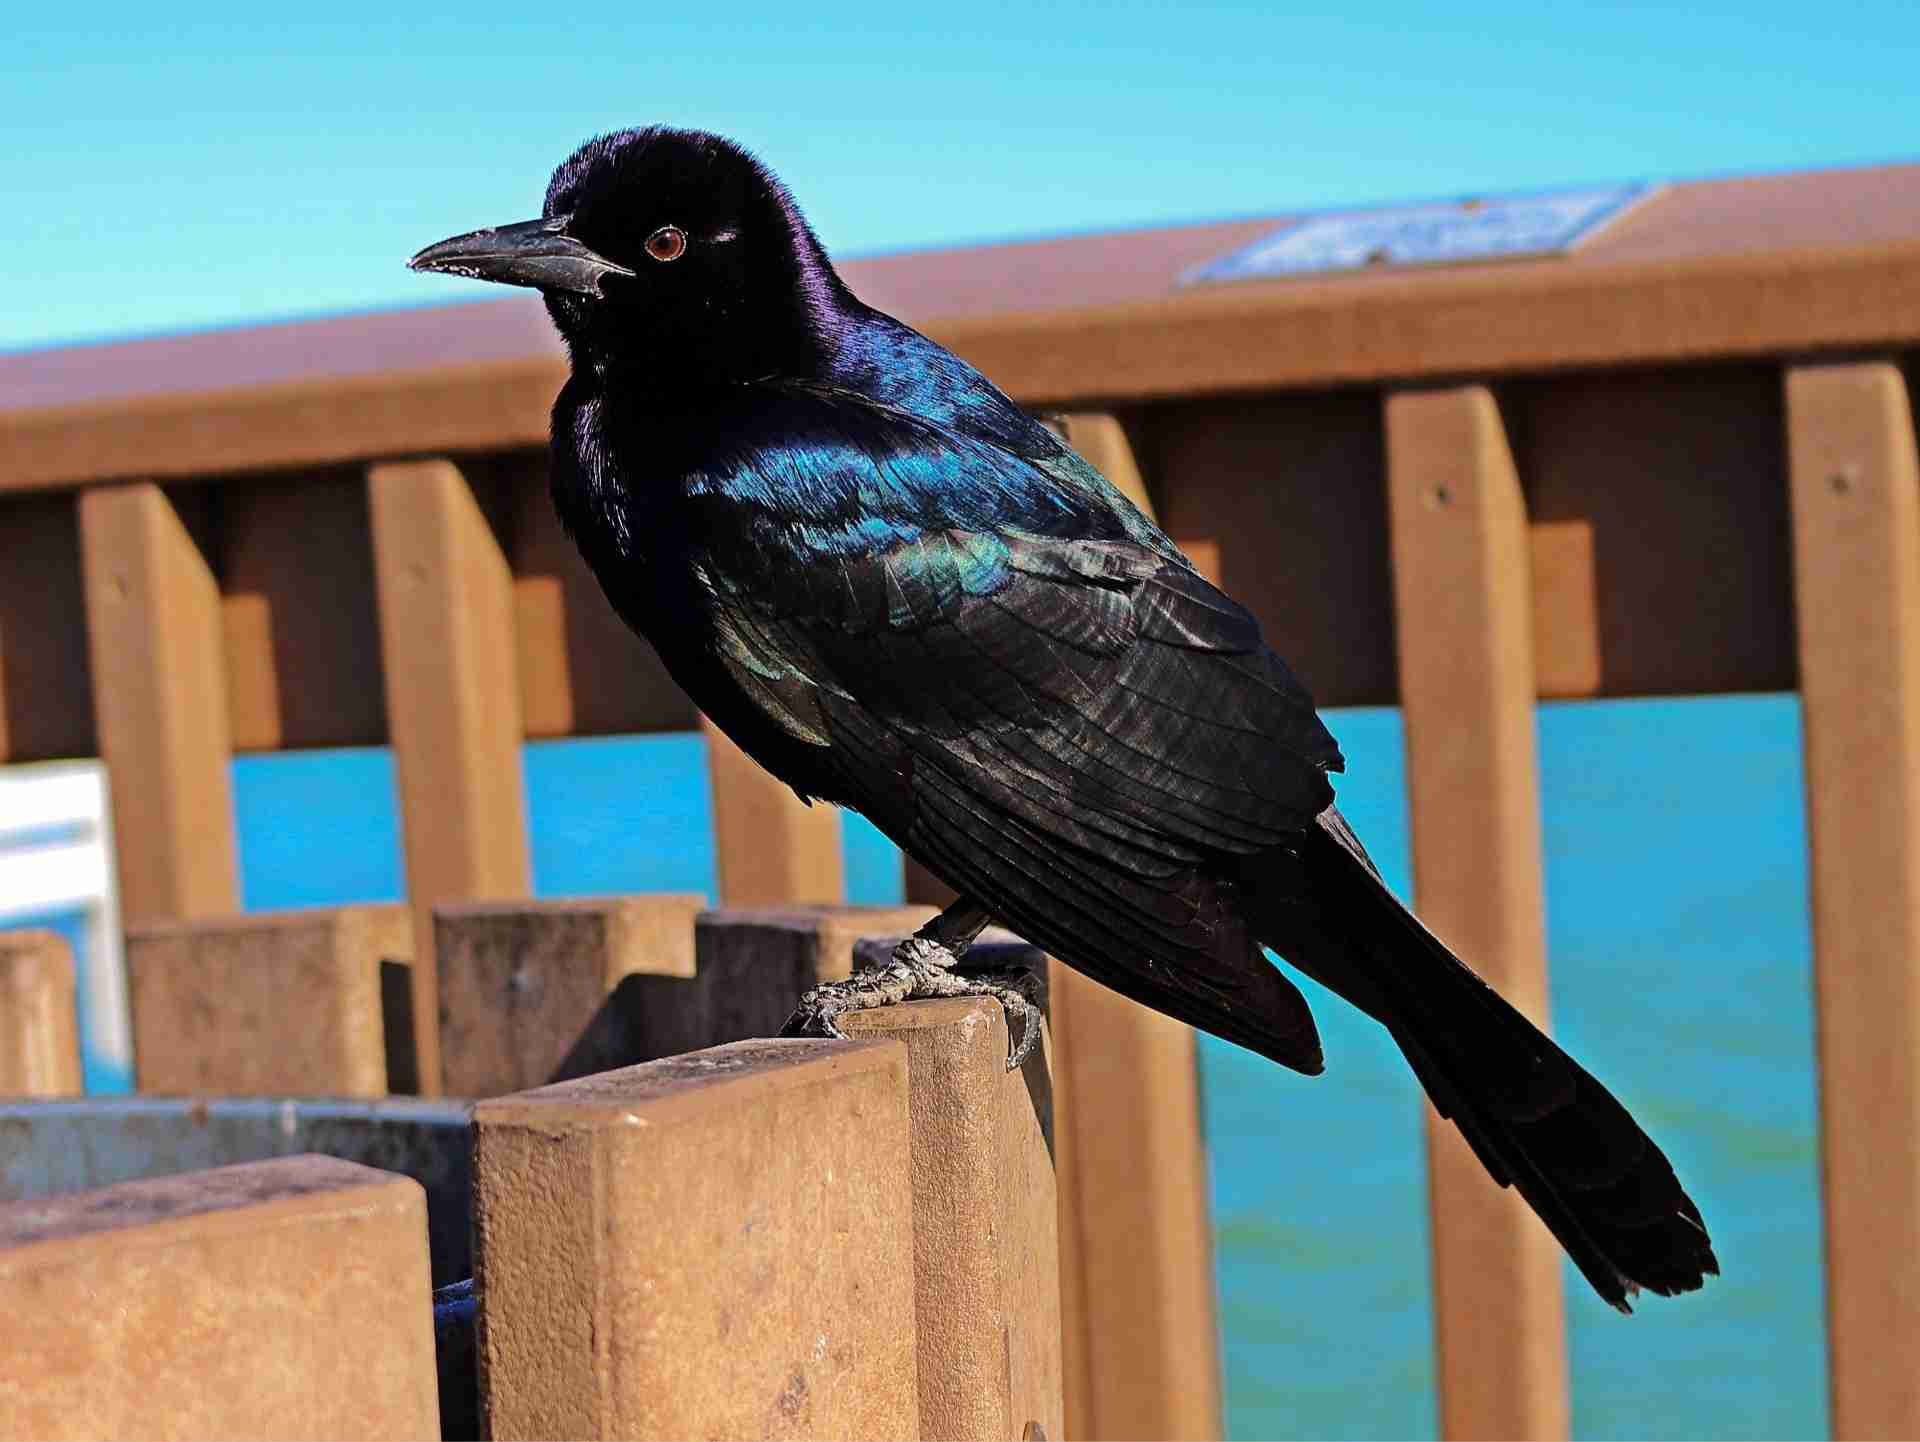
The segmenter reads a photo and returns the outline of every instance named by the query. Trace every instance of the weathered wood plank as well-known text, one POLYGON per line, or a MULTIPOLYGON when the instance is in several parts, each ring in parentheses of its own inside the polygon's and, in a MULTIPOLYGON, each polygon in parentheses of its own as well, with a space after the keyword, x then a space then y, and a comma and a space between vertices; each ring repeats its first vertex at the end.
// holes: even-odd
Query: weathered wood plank
MULTIPOLYGON (((1545 1025, 1547 995, 1527 525, 1523 498, 1495 398, 1484 386, 1393 393, 1386 399, 1390 523, 1416 896, 1427 923, 1534 1022, 1545 1025)), ((1427 1109, 1436 1348, 1443 1435, 1451 1439, 1566 1437, 1569 1423, 1560 1250, 1517 1192, 1497 1187, 1454 1128, 1427 1109)))
POLYGON ((1032 1436, 1063 1438, 1060 1281, 1048 1053, 1043 1039, 1018 1073, 1006 1071, 1008 1031, 999 1003, 979 998, 952 998, 855 1013, 842 1019, 850 1036, 898 1039, 907 1046, 912 1145, 914 1252, 920 1415, 924 1435, 959 1442, 992 1442, 1032 1436))
MULTIPOLYGON (((1740 252, 1685 259, 1431 269, 1186 290, 1159 299, 1064 310, 915 320, 919 327, 981 368, 1022 404, 1065 406, 1464 374, 1499 374, 1907 343, 1920 331, 1920 244, 1902 241, 1845 247, 1740 252)), ((546 356, 314 379, 219 392, 160 394, 0 413, 1 490, 41 488, 139 476, 184 477, 243 470, 372 460, 388 455, 532 447, 546 444, 552 400, 566 374, 563 361, 546 356)))
POLYGON ((441 1078, 437 1020, 438 990, 433 951, 432 908, 450 900, 523 898, 532 888, 520 756, 522 735, 511 575, 500 546, 468 483, 451 461, 430 460, 373 466, 368 481, 389 733, 395 754, 410 905, 415 917, 413 992, 420 1080, 430 1093, 441 1078))
POLYGON ((495 1096, 657 1058, 650 1048, 661 1012, 691 1004, 695 974, 695 921, 705 902, 699 895, 638 895, 559 900, 446 904, 435 910, 445 1093, 454 1096, 495 1096))
POLYGON ((790 788, 767 772, 703 716, 700 723, 707 742, 721 904, 730 907, 760 907, 791 903, 837 903, 845 896, 839 812, 829 804, 804 804, 790 788))
POLYGON ((318 1095, 380 1097, 390 1089, 383 965, 407 966, 415 942, 406 908, 393 903, 249 914, 223 918, 136 924, 128 928, 126 949, 138 1090, 148 1094, 256 1096, 318 1095))
POLYGON ((53 1097, 78 1095, 84 1090, 77 1027, 74 965, 70 947, 59 933, 38 929, 0 931, 0 1097, 53 1097))
POLYGON ((412 1179, 327 1157, 306 1155, 126 1183, 51 1199, 0 1203, 0 1436, 99 1439, 311 1436, 411 1441, 439 1435, 424 1193, 412 1179))
POLYGON ((483 1402, 491 1437, 668 1439, 735 1436, 902 1438, 919 1437, 914 1300, 913 1207, 906 1049, 897 1042, 749 1041, 481 1102, 475 1111, 475 1217, 483 1402))
POLYGON ((237 870, 229 766, 230 748, 219 591, 213 571, 167 495, 157 484, 136 483, 87 491, 79 508, 94 707, 101 755, 108 767, 121 913, 128 922, 218 915, 238 908, 237 870))
POLYGON ((1920 1437, 1920 1163, 1913 1144, 1920 1131, 1920 476, 1910 395, 1897 365, 1868 363, 1792 368, 1786 378, 1798 626, 1811 852, 1826 1238, 1829 1367, 1833 1436, 1849 1438, 1920 1437))

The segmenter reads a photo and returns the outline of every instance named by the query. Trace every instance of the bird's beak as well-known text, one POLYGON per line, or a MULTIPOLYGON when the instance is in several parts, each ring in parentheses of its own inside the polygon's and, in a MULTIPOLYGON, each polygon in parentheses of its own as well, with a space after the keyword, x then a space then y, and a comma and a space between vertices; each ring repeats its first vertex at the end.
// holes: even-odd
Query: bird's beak
POLYGON ((607 275, 633 276, 636 272, 604 257, 563 232, 567 217, 523 221, 459 235, 422 249, 408 261, 409 269, 421 272, 439 272, 500 283, 599 296, 601 280, 607 275))

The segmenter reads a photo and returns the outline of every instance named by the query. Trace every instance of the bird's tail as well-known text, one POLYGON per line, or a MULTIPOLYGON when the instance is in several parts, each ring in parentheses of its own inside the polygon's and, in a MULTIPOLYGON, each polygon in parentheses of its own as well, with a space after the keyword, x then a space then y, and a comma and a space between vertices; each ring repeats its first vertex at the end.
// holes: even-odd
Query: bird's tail
MULTIPOLYGON (((1517 1187, 1601 1296, 1622 1311, 1640 1287, 1665 1296, 1695 1289, 1719 1269, 1699 1210, 1680 1185, 1667 1158, 1612 1095, 1447 949, 1387 889, 1337 810, 1327 810, 1296 859, 1307 870, 1305 894, 1316 897, 1313 920, 1305 921, 1289 903, 1261 906, 1258 883, 1249 887, 1262 939, 1305 972, 1386 1024, 1440 1113, 1454 1122, 1496 1182, 1517 1187)), ((1275 892, 1302 894, 1290 885, 1275 892)))

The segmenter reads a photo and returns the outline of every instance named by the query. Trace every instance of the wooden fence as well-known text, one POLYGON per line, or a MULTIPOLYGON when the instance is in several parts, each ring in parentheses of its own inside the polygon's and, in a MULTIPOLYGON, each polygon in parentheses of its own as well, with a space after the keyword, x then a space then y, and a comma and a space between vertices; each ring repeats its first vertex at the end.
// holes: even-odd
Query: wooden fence
MULTIPOLYGON (((514 987, 455 986, 445 1000, 457 1025, 518 1021, 479 1082, 468 1188, 478 1328, 436 1343, 430 1194, 402 1170, 408 1142, 365 1117, 353 1151, 383 1165, 261 1148, 262 1159, 0 1204, 0 1435, 11 1437, 814 1437, 994 1439, 1066 1435, 1052 1096, 1046 1046, 1013 1074, 998 1003, 960 998, 856 1016, 853 1042, 746 1040, 582 1075, 594 1058, 538 1055, 560 1033, 592 1035, 603 1008, 624 1012, 638 1055, 693 1033, 759 1032, 858 927, 844 913, 719 913, 701 919, 694 967, 691 916, 681 899, 504 907, 446 917, 448 951, 471 977, 512 949, 514 987), (499 1095, 533 1057, 559 1083, 499 1095), (593 962, 634 967, 606 994, 593 962), (477 1376, 449 1359, 461 1344, 478 1350, 477 1376)), ((188 1080, 230 1094, 274 1087, 277 1042, 304 1037, 292 1022, 256 1029, 251 1050, 227 1040, 274 1005, 331 1002, 312 1030, 358 1044, 298 1056, 304 1086, 345 1091, 364 1080, 356 1051, 381 1047, 384 1016, 372 986, 314 986, 323 971, 367 982, 380 960, 355 935, 406 920, 395 908, 346 908, 286 924, 182 923, 140 940, 136 968, 205 1004, 191 1030, 225 1044, 188 1080), (260 978, 230 986, 241 945, 260 978)), ((161 1117, 128 1117, 121 1136, 66 1121, 45 1138, 111 1154, 160 1129, 161 1117)), ((16 1135, 35 1121, 15 1108, 7 1119, 16 1135)))
MULTIPOLYGON (((1535 699, 1797 689, 1803 700, 1816 955, 1833 1425, 1837 1436, 1920 1436, 1920 807, 1920 489, 1908 368, 1920 340, 1920 166, 1672 187, 1573 255, 1540 261, 1173 291, 1174 273, 1258 229, 1241 223, 850 265, 856 290, 899 308, 1032 406, 1065 412, 1071 437, 1248 603, 1324 705, 1398 702, 1405 714, 1417 902, 1425 916, 1527 1011, 1545 1013, 1535 699)), ((100 754, 112 774, 123 913, 156 946, 170 924, 215 921, 238 908, 226 762, 236 752, 387 742, 397 757, 411 915, 412 1067, 429 1092, 453 1074, 440 1009, 459 904, 522 900, 530 886, 517 754, 521 738, 693 728, 690 706, 601 603, 546 504, 542 443, 563 364, 518 301, 52 356, 0 424, 0 761, 100 754)), ((1069 1436, 1198 1435, 1218 1427, 1205 1229, 1190 1036, 1072 976, 1059 976, 1053 1018, 1069 1436)), ((1541 1229, 1435 1128, 1430 1169, 1441 1427, 1449 1438, 1564 1435, 1568 1416, 1559 1262, 1541 1229)), ((721 893, 728 907, 840 899, 832 828, 710 734, 721 893)), ((579 1155, 610 1168, 619 1142, 593 1132, 579 1155)))

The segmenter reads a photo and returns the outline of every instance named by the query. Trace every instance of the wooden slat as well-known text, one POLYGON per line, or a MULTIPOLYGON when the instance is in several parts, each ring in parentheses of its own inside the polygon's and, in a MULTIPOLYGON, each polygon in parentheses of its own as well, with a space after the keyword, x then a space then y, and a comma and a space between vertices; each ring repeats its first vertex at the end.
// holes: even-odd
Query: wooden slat
POLYGON ((57 932, 36 929, 0 931, 0 1097, 52 1097, 78 1095, 84 1090, 77 1028, 74 964, 70 946, 57 932))
MULTIPOLYGON (((1187 289, 1156 300, 1069 310, 916 320, 920 328, 975 363, 1021 403, 1063 406, 1477 373, 1611 366, 1911 342, 1920 332, 1920 242, 1902 241, 1847 247, 1754 251, 1675 260, 1469 267, 1187 289)), ((166 477, 375 459, 382 455, 499 449, 543 445, 565 365, 545 357, 317 379, 248 389, 168 394, 0 413, 0 490, 40 488, 143 475, 166 477)))
POLYGON ((1120 417, 1108 412, 1075 412, 1058 416, 1054 421, 1063 438, 1145 514, 1153 516, 1155 508, 1127 426, 1120 417))
POLYGON ((229 766, 230 752, 219 596, 213 572, 164 491, 153 483, 92 489, 81 497, 79 510, 96 731, 109 774, 121 913, 129 923, 220 914, 238 909, 237 876, 229 766))
POLYGON ((225 487, 221 491, 222 608, 233 746, 239 752, 380 744, 386 740, 376 597, 364 477, 350 468, 225 487))
POLYGON ((1210 538, 1175 538, 1178 546, 1199 573, 1219 585, 1222 568, 1222 556, 1220 542, 1210 538))
POLYGON ((142 476, 185 478, 225 473, 372 461, 384 456, 545 445, 553 401, 566 376, 565 362, 543 358, 363 374, 212 391, 163 393, 35 411, 0 412, 0 449, 10 460, 0 477, 0 491, 142 476), (135 459, 144 447, 151 464, 135 459))
POLYGON ((0 537, 4 537, 6 563, 0 566, 0 763, 96 755, 88 660, 77 509, 73 495, 12 498, 0 510, 0 537))
MULTIPOLYGON (((1521 490, 1495 398, 1485 387, 1394 393, 1385 401, 1390 525, 1417 902, 1428 924, 1509 1000, 1544 1026, 1547 1001, 1527 522, 1521 490)), ((1450 1438, 1564 1438, 1569 1422, 1560 1249, 1515 1191, 1497 1188, 1455 1129, 1427 1111, 1436 1347, 1443 1436, 1450 1438)))
POLYGON ((482 1102, 474 1110, 476 1280, 485 1302, 478 1335, 488 1436, 495 1438, 918 1438, 912 1186, 906 1049, 896 1041, 746 1041, 482 1102))
POLYGON ((1901 342, 1920 334, 1920 243, 1904 241, 1842 249, 1762 251, 1658 262, 1510 265, 1388 273, 1188 289, 1161 300, 1054 311, 928 322, 920 327, 979 367, 1022 403, 1068 405, 1485 373, 1555 370, 1901 342))
POLYGON ((692 1001, 661 982, 681 981, 689 991, 695 974, 695 919, 705 904, 702 896, 658 894, 558 900, 448 904, 434 910, 445 1091, 451 1096, 491 1097, 653 1059, 662 1054, 649 1049, 655 1012, 692 1001))
POLYGON ((777 1032, 805 990, 849 974, 854 943, 859 937, 909 935, 933 915, 928 907, 819 906, 701 912, 697 896, 645 895, 564 900, 466 903, 435 908, 445 1087, 453 1095, 488 1096, 777 1032))
POLYGON ((263 913, 200 921, 137 924, 128 928, 126 950, 138 1090, 146 1094, 261 1096, 313 1095, 379 1097, 390 1091, 387 1022, 382 982, 384 965, 406 966, 415 944, 406 908, 392 903, 263 913))
POLYGON ((531 884, 520 755, 521 729, 511 576, 499 545, 465 477, 447 460, 375 465, 368 474, 388 724, 396 761, 410 903, 416 920, 413 989, 418 1061, 423 1088, 437 1090, 441 1073, 437 1029, 438 987, 433 959, 432 907, 446 901, 517 898, 529 894, 531 884))
POLYGON ((1796 586, 1810 831, 1821 1097, 1832 1434, 1844 1438, 1920 1437, 1920 1172, 1913 1143, 1920 1130, 1920 470, 1909 394, 1896 365, 1862 363, 1792 368, 1786 379, 1796 586))
POLYGON ((1389 704, 1397 697, 1380 406, 1377 394, 1355 389, 1172 402, 1146 412, 1144 459, 1153 473, 1160 524, 1175 539, 1213 537, 1234 598, 1257 616, 1267 643, 1286 661, 1321 706, 1389 704))
POLYGON ((778 908, 723 909, 701 913, 695 924, 693 981, 673 986, 673 1002, 649 1008, 643 1034, 652 1056, 667 1056, 743 1039, 777 1035, 804 992, 823 982, 844 978, 850 973, 854 944, 862 937, 910 935, 934 914, 929 907, 798 906, 778 908))
POLYGON ((564 532, 550 495, 548 451, 503 456, 493 467, 508 488, 512 505, 512 547, 523 715, 528 736, 605 735, 693 729, 699 716, 691 701, 672 680, 657 653, 614 612, 571 537, 564 532))
MULTIPOLYGON (((1193 1031, 1055 962, 1050 969, 1050 1020, 1056 1060, 1056 1159, 1058 1164, 1067 1436, 1079 1439, 1203 1438, 1221 1435, 1220 1376, 1212 1277, 1211 1234, 1193 1031)), ((1150 517, 1154 512, 1149 489, 1124 424, 1111 414, 1092 412, 1060 417, 1065 438, 1150 517)), ((1202 541, 1187 552, 1204 571, 1219 564, 1218 548, 1202 541)))
POLYGON ((410 1442, 439 1435, 425 1197, 414 1180, 332 1157, 302 1155, 136 1181, 50 1198, 0 1203, 0 1437, 66 1439, 331 1437, 410 1442))
POLYGON ((1192 1031, 1055 962, 1050 969, 1050 1017, 1055 1046, 1055 1140, 1059 1183, 1067 1437, 1078 1439, 1203 1439, 1223 1436, 1208 1189, 1192 1031))
MULTIPOLYGON (((999 1003, 975 997, 927 1001, 857 1013, 844 1019, 850 1036, 894 1038, 907 1046, 912 1149, 915 1294, 922 1435, 951 1442, 994 1442, 1037 1435, 1062 1439, 1061 1302, 1048 1052, 1043 1039, 1018 1073, 1006 1071, 1008 1034, 999 1003)), ((1045 960, 1030 950, 1019 965, 1045 960)))
POLYGON ((721 904, 730 907, 770 906, 785 903, 836 903, 845 895, 839 814, 833 806, 803 803, 791 789, 762 768, 703 716, 700 722, 707 741, 721 904))
POLYGON ((1502 405, 1526 487, 1532 541, 1535 680, 1541 696, 1639 695, 1791 689, 1795 678, 1785 448, 1777 364, 1717 364, 1526 379, 1502 390, 1502 405))

